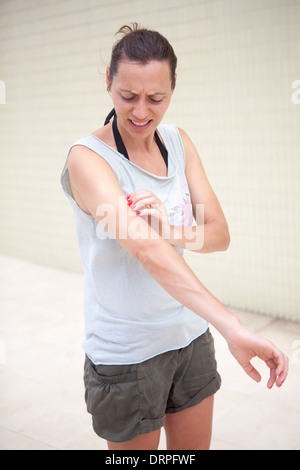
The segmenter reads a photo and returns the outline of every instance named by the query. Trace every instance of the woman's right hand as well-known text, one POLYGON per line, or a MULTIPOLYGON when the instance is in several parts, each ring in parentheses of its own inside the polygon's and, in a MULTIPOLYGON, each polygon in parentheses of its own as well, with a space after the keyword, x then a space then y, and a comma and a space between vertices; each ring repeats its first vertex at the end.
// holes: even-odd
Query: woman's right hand
POLYGON ((128 204, 130 205, 131 209, 135 211, 137 215, 148 218, 148 223, 161 237, 165 239, 169 239, 170 235, 170 226, 167 211, 165 206, 159 198, 155 194, 148 190, 140 190, 134 192, 127 196, 128 204))

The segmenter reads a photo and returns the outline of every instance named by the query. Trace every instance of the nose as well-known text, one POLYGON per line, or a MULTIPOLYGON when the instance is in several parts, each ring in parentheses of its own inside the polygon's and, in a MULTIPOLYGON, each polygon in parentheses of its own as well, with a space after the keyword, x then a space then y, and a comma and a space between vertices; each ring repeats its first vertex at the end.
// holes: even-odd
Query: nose
POLYGON ((140 98, 135 104, 135 106, 133 112, 133 116, 137 119, 141 121, 144 121, 148 116, 148 109, 147 104, 144 100, 140 98))

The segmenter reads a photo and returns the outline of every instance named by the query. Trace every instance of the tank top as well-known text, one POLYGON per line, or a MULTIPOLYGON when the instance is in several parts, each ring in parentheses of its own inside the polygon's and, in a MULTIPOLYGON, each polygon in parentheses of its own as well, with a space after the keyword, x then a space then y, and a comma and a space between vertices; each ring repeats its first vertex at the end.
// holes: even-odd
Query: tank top
MULTIPOLYGON (((208 325, 206 321, 181 304, 164 290, 157 281, 152 278, 137 259, 127 252, 115 238, 111 237, 94 217, 81 210, 73 198, 69 182, 67 160, 61 175, 62 187, 70 202, 73 209, 77 240, 84 273, 84 300, 85 338, 82 345, 87 355, 94 364, 118 365, 139 363, 165 352, 185 347, 207 330, 208 325)), ((71 146, 82 145, 92 150, 108 162, 126 195, 138 190, 147 189, 155 193, 165 205, 171 225, 191 225, 193 220, 191 201, 187 182, 185 176, 185 155, 181 138, 177 126, 160 124, 157 129, 168 152, 168 175, 164 177, 149 173, 126 158, 120 153, 93 135, 88 135, 80 139, 71 146)), ((178 253, 183 257, 183 249, 174 246, 178 253)))

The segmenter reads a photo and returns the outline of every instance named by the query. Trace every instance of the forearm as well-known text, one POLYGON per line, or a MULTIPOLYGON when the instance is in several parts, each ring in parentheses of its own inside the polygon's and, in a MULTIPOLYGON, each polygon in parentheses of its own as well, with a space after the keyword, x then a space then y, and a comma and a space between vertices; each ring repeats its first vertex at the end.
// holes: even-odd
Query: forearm
POLYGON ((139 252, 139 260, 152 277, 156 279, 167 292, 180 302, 214 326, 225 339, 232 354, 250 377, 257 382, 261 381, 261 376, 251 363, 251 359, 256 356, 263 360, 270 370, 270 376, 267 387, 271 389, 275 382, 279 387, 283 384, 288 372, 288 358, 269 341, 251 332, 242 326, 238 318, 216 299, 202 284, 175 250, 166 241, 157 240, 157 243, 151 242, 146 249, 139 252))
POLYGON ((219 251, 223 251, 228 248, 230 241, 230 235, 227 226, 217 220, 212 220, 203 224, 188 226, 170 226, 168 241, 171 244, 182 248, 200 253, 209 253, 219 251))
POLYGON ((164 243, 160 240, 149 241, 146 246, 138 255, 138 259, 151 276, 171 295, 181 303, 214 326, 220 333, 226 339, 230 338, 231 333, 239 324, 238 318, 234 315, 206 289, 186 263, 182 258, 168 243, 164 243))

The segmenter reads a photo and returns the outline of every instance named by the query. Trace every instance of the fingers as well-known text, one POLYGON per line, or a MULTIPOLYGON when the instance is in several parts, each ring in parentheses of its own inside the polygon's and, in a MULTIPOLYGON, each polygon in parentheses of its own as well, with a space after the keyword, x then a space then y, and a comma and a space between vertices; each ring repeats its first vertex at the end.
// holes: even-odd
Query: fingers
MULTIPOLYGON (((279 365, 272 359, 265 361, 266 365, 270 368, 270 376, 267 385, 268 389, 271 389, 276 382, 276 387, 281 387, 285 381, 288 371, 288 363, 287 365, 288 360, 283 353, 281 358, 282 364, 279 365), (279 375, 276 371, 280 370, 279 375)), ((261 376, 257 370, 253 366, 250 362, 249 362, 242 366, 244 370, 254 381, 259 382, 261 381, 261 376)))
POLYGON ((253 366, 250 361, 256 356, 266 364, 270 371, 270 375, 266 386, 270 389, 276 384, 277 387, 281 387, 287 377, 288 371, 288 357, 283 353, 271 342, 253 333, 249 332, 249 330, 243 329, 241 334, 236 337, 236 345, 231 340, 230 350, 239 363, 250 377, 257 382, 261 381, 261 376, 253 366))
POLYGON ((128 195, 128 199, 129 197, 132 201, 134 199, 136 203, 137 200, 153 196, 155 195, 149 190, 142 189, 144 190, 139 190, 131 193, 128 195))
POLYGON ((141 190, 132 193, 127 196, 128 205, 139 215, 144 216, 148 215, 157 217, 165 213, 165 207, 161 200, 157 197, 150 191, 146 190, 141 190))
POLYGON ((270 360, 265 362, 270 369, 270 377, 268 381, 267 386, 270 390, 271 389, 275 383, 277 378, 276 371, 276 364, 273 359, 270 360))
POLYGON ((288 357, 272 344, 272 351, 270 355, 269 354, 270 359, 266 360, 265 361, 267 365, 270 369, 270 378, 267 386, 271 389, 275 382, 277 387, 281 387, 283 384, 288 374, 288 357))
POLYGON ((156 205, 161 204, 161 201, 150 191, 145 190, 141 190, 141 191, 134 192, 127 196, 128 205, 136 212, 140 211, 145 208, 149 209, 152 205, 156 205))
POLYGON ((141 190, 132 193, 129 195, 127 197, 128 204, 131 208, 138 216, 145 217, 152 229, 157 233, 164 239, 170 239, 170 227, 168 215, 167 210, 165 206, 159 198, 150 191, 146 190, 141 190))
POLYGON ((156 196, 155 194, 148 190, 141 190, 133 192, 127 196, 127 200, 133 202, 131 203, 136 204, 144 200, 152 200, 153 202, 157 201, 158 202, 162 202, 156 196))
POLYGON ((244 367, 243 365, 244 370, 254 381, 259 382, 261 381, 261 376, 259 373, 253 366, 249 361, 244 367))
POLYGON ((274 360, 277 366, 276 369, 276 377, 277 375, 276 383, 277 387, 281 387, 286 379, 288 374, 289 362, 288 357, 280 351, 276 350, 275 358, 274 360))
POLYGON ((274 386, 275 382, 277 387, 281 387, 285 380, 287 376, 288 372, 288 359, 286 355, 282 352, 270 341, 265 339, 266 338, 259 337, 258 343, 253 349, 255 353, 260 359, 264 361, 267 366, 270 370, 270 374, 269 379, 266 386, 270 389, 274 386))
POLYGON ((274 349, 272 353, 272 358, 268 360, 265 360, 266 365, 270 368, 270 377, 267 384, 267 388, 271 389, 276 382, 276 387, 281 387, 286 379, 288 372, 288 359, 286 355, 280 351, 274 346, 274 349))

